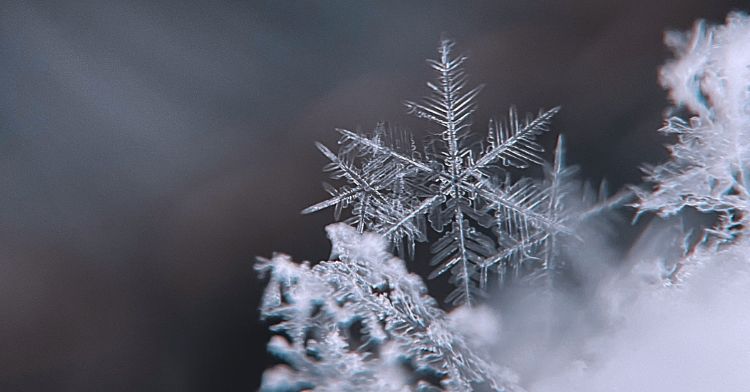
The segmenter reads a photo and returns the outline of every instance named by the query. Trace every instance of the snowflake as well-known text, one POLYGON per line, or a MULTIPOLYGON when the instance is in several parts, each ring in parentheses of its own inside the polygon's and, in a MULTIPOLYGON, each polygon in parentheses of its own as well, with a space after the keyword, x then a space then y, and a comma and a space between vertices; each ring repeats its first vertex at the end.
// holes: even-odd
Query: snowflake
POLYGON ((491 121, 485 146, 470 141, 471 116, 476 107, 476 98, 483 86, 467 89, 467 79, 463 66, 466 56, 452 56, 453 42, 444 38, 439 47, 439 59, 427 61, 438 74, 437 82, 427 84, 432 94, 419 103, 409 101, 405 103, 410 113, 438 125, 439 129, 420 154, 412 137, 402 131, 380 123, 369 136, 339 128, 341 149, 337 155, 321 144, 317 146, 331 162, 326 168, 334 179, 343 179, 347 183, 338 189, 325 185, 332 198, 305 209, 304 214, 335 206, 336 220, 344 207, 351 207, 353 216, 345 221, 356 226, 359 231, 370 230, 383 234, 403 253, 414 253, 414 242, 426 240, 426 217, 435 232, 446 232, 430 247, 434 255, 430 264, 436 266, 431 278, 451 272, 451 282, 457 287, 445 300, 454 304, 471 304, 473 297, 486 287, 488 271, 496 271, 503 275, 508 268, 517 269, 517 265, 507 262, 512 256, 545 240, 553 233, 571 233, 548 209, 549 194, 530 180, 511 182, 509 174, 504 181, 497 180, 509 167, 523 169, 533 164, 543 164, 542 147, 534 140, 548 129, 549 123, 559 107, 520 119, 513 107, 506 122, 491 121), (493 228, 499 238, 496 242, 488 233, 487 228, 493 228))

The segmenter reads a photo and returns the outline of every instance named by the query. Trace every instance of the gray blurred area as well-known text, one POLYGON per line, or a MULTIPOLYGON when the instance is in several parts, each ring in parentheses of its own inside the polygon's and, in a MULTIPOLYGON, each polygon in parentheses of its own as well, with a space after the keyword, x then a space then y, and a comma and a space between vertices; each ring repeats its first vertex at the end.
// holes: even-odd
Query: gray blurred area
MULTIPOLYGON (((304 217, 298 211, 326 196, 321 187, 323 159, 312 142, 336 143, 335 127, 368 129, 384 119, 423 133, 425 124, 405 116, 401 101, 420 97, 431 75, 423 60, 432 56, 441 32, 448 32, 472 58, 468 68, 475 83, 486 83, 474 129, 482 131, 490 115, 502 115, 512 103, 524 112, 563 105, 552 129, 567 136, 570 162, 583 165, 583 175, 597 181, 605 177, 616 187, 640 181, 639 164, 664 160, 663 138, 656 133, 667 101, 657 82, 657 68, 669 55, 661 43, 663 29, 686 29, 700 16, 719 22, 727 12, 748 4, 721 0, 394 2, 234 1, 172 2, 106 1, 4 1, 0 6, 0 391, 192 391, 255 390, 268 359, 264 347, 267 337, 256 310, 262 285, 251 268, 255 256, 280 251, 311 261, 327 257, 329 250, 322 228, 333 219, 328 211, 304 217)), ((556 136, 547 134, 542 143, 551 147, 556 136)))

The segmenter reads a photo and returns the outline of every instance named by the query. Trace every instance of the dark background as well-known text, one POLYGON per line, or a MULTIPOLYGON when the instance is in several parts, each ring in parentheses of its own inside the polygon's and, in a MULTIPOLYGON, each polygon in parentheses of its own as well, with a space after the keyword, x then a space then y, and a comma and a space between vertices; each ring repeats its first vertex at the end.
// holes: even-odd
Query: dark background
MULTIPOLYGON (((299 259, 324 259, 330 251, 322 229, 332 218, 329 212, 301 217, 299 210, 323 198, 321 166, 326 162, 312 142, 335 143, 334 127, 370 128, 379 120, 389 120, 421 132, 425 124, 405 116, 401 101, 420 97, 431 74, 423 60, 433 55, 441 32, 449 32, 472 58, 468 68, 475 83, 486 83, 474 127, 482 131, 490 114, 503 115, 512 103, 524 112, 563 105, 552 129, 567 134, 570 162, 583 165, 583 174, 594 181, 607 177, 615 187, 640 181, 639 164, 664 159, 663 140, 656 132, 667 101, 657 82, 657 67, 670 55, 662 44, 663 29, 688 29, 697 17, 720 22, 728 11, 749 4, 721 0, 575 1, 524 1, 460 2, 247 2, 237 1, 173 2, 129 1, 3 2, 0 6, 0 391, 255 390, 266 361, 264 326, 255 320, 261 285, 252 268, 253 257, 283 250, 299 259)), ((555 135, 546 135, 543 144, 552 145, 555 135)))

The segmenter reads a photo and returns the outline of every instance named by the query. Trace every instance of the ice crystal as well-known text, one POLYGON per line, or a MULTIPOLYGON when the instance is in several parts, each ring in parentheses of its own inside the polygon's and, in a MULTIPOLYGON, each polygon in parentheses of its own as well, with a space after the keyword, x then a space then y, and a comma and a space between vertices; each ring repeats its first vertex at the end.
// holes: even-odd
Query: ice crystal
POLYGON ((450 319, 427 294, 425 285, 417 275, 408 273, 403 262, 386 251, 386 241, 379 235, 370 233, 360 234, 352 227, 339 223, 326 228, 332 243, 332 261, 324 261, 314 266, 294 263, 286 255, 276 255, 271 259, 261 259, 256 269, 271 276, 261 304, 262 317, 270 322, 274 334, 268 349, 285 363, 265 371, 261 391, 283 391, 309 389, 320 391, 467 391, 482 383, 494 391, 523 391, 515 383, 515 376, 508 370, 494 365, 476 354, 477 347, 471 348, 467 338, 456 332, 450 319))
POLYGON ((439 47, 439 59, 427 61, 437 73, 437 80, 427 84, 431 93, 420 102, 406 101, 406 106, 411 114, 433 123, 438 129, 421 153, 411 135, 380 123, 371 134, 362 134, 339 128, 342 148, 336 155, 323 145, 317 146, 331 162, 326 168, 334 179, 344 180, 345 184, 338 188, 326 185, 326 189, 333 197, 302 211, 308 213, 334 206, 336 220, 344 207, 351 207, 352 215, 346 222, 355 225, 360 232, 367 230, 381 233, 403 253, 413 253, 415 242, 427 239, 427 220, 434 231, 445 233, 431 245, 434 277, 450 272, 450 281, 457 287, 445 300, 454 304, 471 304, 476 294, 486 286, 488 273, 494 271, 504 277, 509 270, 520 270, 519 262, 528 250, 558 233, 572 233, 559 220, 557 199, 528 178, 512 182, 507 168, 522 169, 543 163, 542 148, 534 139, 548 130, 550 121, 559 108, 539 112, 536 116, 520 118, 513 107, 504 123, 492 119, 485 143, 471 143, 471 118, 481 86, 469 89, 463 65, 467 57, 453 55, 453 42, 444 38, 439 47), (497 239, 489 235, 494 230, 497 239))
POLYGON ((720 215, 720 223, 708 233, 717 235, 722 241, 730 241, 747 230, 750 217, 749 171, 750 159, 750 144, 746 143, 750 136, 750 18, 745 14, 733 13, 728 16, 726 26, 708 26, 700 20, 690 33, 671 33, 666 36, 666 42, 675 52, 676 58, 661 68, 661 82, 670 92, 671 98, 678 107, 686 110, 693 116, 686 120, 677 116, 670 116, 660 131, 677 136, 677 143, 669 147, 673 159, 661 165, 646 168, 647 180, 655 184, 652 192, 639 191, 641 211, 656 210, 662 215, 672 215, 687 207, 720 215))
MULTIPOLYGON (((564 141, 563 137, 559 135, 552 164, 544 162, 544 179, 539 183, 532 182, 536 188, 545 195, 544 203, 539 210, 546 216, 548 220, 568 229, 568 231, 551 231, 541 227, 527 226, 519 228, 507 227, 515 221, 500 215, 498 226, 507 225, 497 232, 500 239, 507 238, 507 233, 519 233, 518 237, 502 243, 502 249, 484 262, 491 266, 497 263, 502 263, 501 271, 509 271, 517 276, 520 272, 519 267, 531 272, 524 277, 526 281, 544 280, 542 287, 552 288, 555 277, 564 272, 569 256, 564 248, 571 245, 579 246, 581 238, 576 234, 581 232, 586 228, 597 224, 594 218, 603 218, 612 210, 622 206, 634 196, 630 190, 624 190, 612 195, 608 194, 606 181, 602 181, 596 190, 587 182, 582 182, 577 179, 578 166, 566 166, 564 141)), ((512 217, 512 212, 505 212, 512 217)))

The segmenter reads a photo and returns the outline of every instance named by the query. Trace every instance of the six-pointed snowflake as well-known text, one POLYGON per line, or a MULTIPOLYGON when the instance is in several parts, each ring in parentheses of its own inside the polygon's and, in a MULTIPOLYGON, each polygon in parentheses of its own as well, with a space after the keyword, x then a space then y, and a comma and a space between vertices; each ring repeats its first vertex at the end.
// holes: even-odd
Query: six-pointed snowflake
POLYGON ((507 168, 523 169, 532 164, 543 164, 542 148, 534 139, 549 130, 548 126, 558 107, 521 119, 513 108, 505 122, 491 120, 486 143, 471 143, 471 116, 476 108, 476 98, 483 86, 467 89, 467 78, 463 66, 466 56, 452 56, 453 41, 443 39, 439 48, 439 59, 427 61, 438 74, 436 82, 427 84, 431 92, 421 103, 405 102, 409 112, 439 127, 421 153, 410 135, 381 123, 371 134, 360 134, 344 129, 336 130, 342 135, 340 152, 336 155, 323 145, 317 146, 331 162, 326 168, 334 179, 346 180, 339 189, 325 185, 332 197, 302 211, 307 214, 334 205, 337 220, 343 207, 351 207, 352 215, 347 221, 362 231, 369 230, 383 234, 402 252, 413 253, 414 241, 426 240, 426 217, 435 232, 444 232, 441 238, 432 244, 434 277, 450 271, 451 281, 457 288, 445 301, 455 304, 470 304, 476 293, 486 286, 488 272, 496 271, 503 275, 510 269, 518 270, 517 256, 556 233, 570 233, 553 212, 548 192, 530 180, 511 181, 507 168), (490 236, 493 230, 497 238, 490 236))

